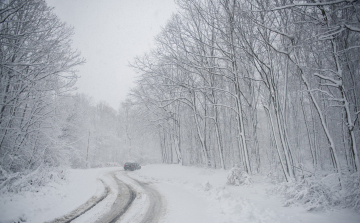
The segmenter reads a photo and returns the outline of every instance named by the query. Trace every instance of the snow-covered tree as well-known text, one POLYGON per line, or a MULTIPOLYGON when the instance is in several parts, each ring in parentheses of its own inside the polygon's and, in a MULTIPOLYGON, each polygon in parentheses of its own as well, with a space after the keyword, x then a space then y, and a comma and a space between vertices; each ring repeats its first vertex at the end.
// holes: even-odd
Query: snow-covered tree
MULTIPOLYGON (((32 172, 38 172, 45 167, 56 167, 64 164, 63 156, 67 154, 58 138, 60 133, 57 118, 58 102, 63 94, 71 90, 77 78, 72 68, 84 62, 78 53, 72 50, 70 46, 73 31, 56 17, 44 1, 36 0, 19 1, 15 0, 5 0, 0 3, 0 127, 0 167, 1 189, 16 179, 20 179, 22 174, 28 174, 32 172)), ((41 184, 47 179, 39 179, 36 183, 41 184)))

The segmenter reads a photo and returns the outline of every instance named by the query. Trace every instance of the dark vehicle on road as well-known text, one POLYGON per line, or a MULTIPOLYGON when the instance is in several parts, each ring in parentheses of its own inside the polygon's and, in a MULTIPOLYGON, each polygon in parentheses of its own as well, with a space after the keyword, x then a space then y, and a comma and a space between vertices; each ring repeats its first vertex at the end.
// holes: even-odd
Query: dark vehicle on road
POLYGON ((141 169, 141 166, 137 163, 125 163, 124 168, 125 172, 127 170, 135 171, 133 170, 141 169))

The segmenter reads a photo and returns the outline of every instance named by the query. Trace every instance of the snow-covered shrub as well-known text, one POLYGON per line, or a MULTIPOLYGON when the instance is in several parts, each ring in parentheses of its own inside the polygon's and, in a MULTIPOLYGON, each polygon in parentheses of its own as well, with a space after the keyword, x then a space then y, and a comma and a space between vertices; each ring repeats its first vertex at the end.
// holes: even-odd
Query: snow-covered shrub
POLYGON ((307 210, 325 210, 333 207, 350 208, 360 213, 360 173, 355 173, 353 174, 345 175, 343 174, 340 180, 339 174, 328 174, 322 177, 309 177, 297 182, 285 182, 275 187, 272 193, 282 194, 285 195, 285 206, 290 206, 296 204, 303 204, 307 210))
POLYGON ((320 210, 327 209, 332 206, 340 205, 341 199, 340 195, 338 192, 340 188, 340 184, 338 174, 333 174, 321 179, 313 177, 305 178, 300 181, 296 182, 286 182, 281 184, 275 188, 274 192, 284 194, 286 199, 285 206, 290 206, 294 204, 303 204, 308 211, 315 210, 320 210))
POLYGON ((208 191, 212 189, 213 188, 211 184, 210 184, 208 180, 206 183, 202 184, 202 188, 204 191, 208 191))
POLYGON ((35 171, 21 172, 6 175, 0 182, 0 193, 4 193, 8 192, 17 193, 21 191, 33 190, 36 191, 38 187, 44 186, 50 182, 58 182, 66 179, 66 173, 65 169, 58 167, 53 167, 44 165, 40 165, 35 171))
POLYGON ((227 184, 229 185, 233 185, 237 186, 242 185, 251 185, 252 183, 251 177, 244 171, 240 169, 242 168, 237 167, 233 167, 230 171, 227 178, 227 184))
POLYGON ((224 187, 220 188, 216 188, 215 192, 215 196, 217 200, 221 200, 225 199, 226 200, 231 197, 231 193, 224 187))
POLYGON ((273 171, 271 171, 266 175, 264 180, 269 183, 276 184, 284 181, 284 179, 283 174, 278 174, 280 173, 273 171))
POLYGON ((343 177, 346 190, 344 193, 344 199, 342 199, 342 203, 344 207, 349 208, 351 208, 358 212, 360 212, 360 173, 356 173, 343 177))

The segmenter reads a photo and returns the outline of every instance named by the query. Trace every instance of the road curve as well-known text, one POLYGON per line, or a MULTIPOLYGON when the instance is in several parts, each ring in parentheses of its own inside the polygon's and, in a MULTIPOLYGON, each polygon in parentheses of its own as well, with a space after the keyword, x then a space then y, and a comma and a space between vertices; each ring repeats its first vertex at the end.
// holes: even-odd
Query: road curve
POLYGON ((144 189, 149 198, 150 202, 149 208, 144 217, 144 219, 140 222, 143 223, 157 223, 159 220, 162 214, 163 205, 162 198, 158 191, 153 188, 149 183, 141 182, 130 177, 135 182, 144 189))
POLYGON ((115 223, 128 209, 130 207, 136 196, 136 192, 128 185, 124 183, 116 177, 115 176, 115 172, 112 172, 111 175, 117 182, 118 186, 118 195, 109 212, 108 212, 96 221, 96 223, 115 223))
POLYGON ((128 175, 125 171, 115 171, 110 174, 117 182, 119 188, 118 191, 118 195, 115 201, 112 206, 110 211, 97 220, 96 223, 101 223, 110 222, 108 223, 123 222, 121 218, 132 205, 135 210, 131 212, 137 212, 137 217, 141 216, 144 212, 142 212, 141 207, 139 207, 133 202, 136 197, 136 193, 146 193, 149 200, 149 206, 141 220, 135 217, 137 219, 132 219, 132 222, 136 221, 142 223, 155 223, 159 222, 159 220, 163 212, 162 213, 163 206, 162 197, 157 190, 152 187, 149 182, 144 182, 134 179, 128 175), (126 178, 120 178, 116 177, 117 172, 126 178), (139 210, 135 209, 139 208, 139 210))
MULTIPOLYGON (((144 193, 148 196, 149 202, 149 208, 143 212, 141 210, 137 211, 136 208, 140 208, 134 204, 134 208, 140 218, 140 219, 136 218, 136 222, 145 223, 157 223, 159 220, 163 212, 163 206, 162 197, 157 190, 153 188, 149 182, 143 182, 132 178, 122 171, 114 171, 109 173, 112 178, 117 182, 118 188, 118 193, 116 198, 111 207, 110 211, 109 211, 94 222, 99 223, 110 223, 121 222, 122 220, 121 218, 131 206, 138 193, 144 193), (124 182, 114 175, 120 172, 124 173, 126 174, 121 174, 127 178, 122 179, 126 182, 124 182), (144 216, 141 221, 141 214, 144 216), (138 191, 134 190, 133 187, 135 187, 138 191), (142 189, 137 188, 138 187, 142 189)), ((109 195, 111 188, 107 185, 101 180, 105 187, 104 193, 99 197, 93 197, 86 202, 78 208, 67 215, 56 219, 49 223, 69 223, 87 212, 95 206, 102 201, 109 195)))

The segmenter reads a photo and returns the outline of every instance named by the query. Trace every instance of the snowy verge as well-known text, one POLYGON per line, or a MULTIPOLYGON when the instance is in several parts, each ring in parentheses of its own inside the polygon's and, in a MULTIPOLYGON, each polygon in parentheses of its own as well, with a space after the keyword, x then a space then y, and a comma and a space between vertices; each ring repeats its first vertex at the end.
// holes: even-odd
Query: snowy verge
POLYGON ((285 204, 287 206, 292 206, 300 204, 310 211, 315 210, 330 210, 338 208, 344 208, 356 211, 356 212, 360 213, 360 173, 349 174, 327 173, 322 176, 320 175, 303 178, 295 182, 285 182, 276 186, 272 192, 284 194, 286 199, 285 204))
POLYGON ((91 209, 96 205, 107 197, 109 193, 110 189, 102 180, 100 180, 102 183, 105 189, 100 196, 96 195, 92 196, 87 202, 81 205, 70 213, 66 215, 56 219, 48 223, 68 222, 72 221, 85 213, 91 209))
MULTIPOLYGON (((184 207, 189 206, 188 200, 198 197, 197 201, 205 200, 206 204, 200 204, 191 208, 199 210, 206 208, 208 213, 212 213, 212 221, 199 221, 202 222, 264 222, 270 223, 305 222, 313 223, 324 222, 332 223, 339 222, 360 222, 360 215, 348 210, 318 211, 308 212, 304 206, 284 207, 284 199, 282 194, 270 194, 266 191, 272 190, 273 184, 266 183, 265 176, 253 175, 251 185, 236 186, 226 185, 229 171, 208 169, 197 167, 188 167, 177 165, 158 165, 153 165, 143 166, 141 170, 135 171, 128 175, 134 178, 143 181, 155 182, 159 192, 164 196, 168 205, 168 210, 163 222, 182 222, 176 220, 176 212, 180 211, 171 208, 171 203, 175 204, 184 201, 176 207, 184 207), (192 195, 187 199, 183 199, 185 191, 192 195), (176 187, 176 191, 171 189, 176 187)), ((195 222, 197 212, 195 211, 192 218, 188 216, 187 222, 195 222)), ((191 215, 191 209, 187 215, 191 215)))
POLYGON ((78 169, 67 170, 69 171, 66 181, 55 183, 51 183, 46 186, 40 188, 36 191, 25 191, 14 194, 15 193, 2 194, 0 198, 0 221, 5 223, 10 222, 47 222, 68 214, 87 202, 92 196, 99 197, 104 193, 104 185, 97 179, 106 172, 120 168, 102 168, 98 169, 88 169, 84 170, 78 169))
POLYGON ((99 173, 98 178, 102 180, 110 189, 109 193, 108 194, 103 200, 88 211, 71 222, 74 223, 87 223, 96 222, 98 219, 111 210, 112 206, 116 199, 118 195, 118 184, 114 178, 113 176, 115 172, 116 172, 123 169, 121 168, 100 168, 101 171, 99 173))

